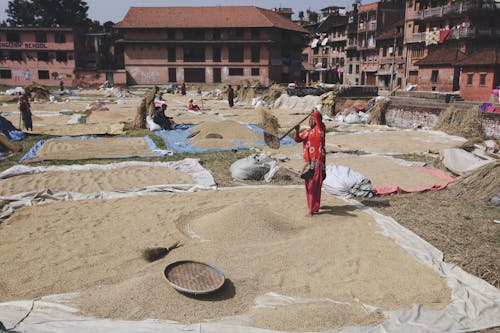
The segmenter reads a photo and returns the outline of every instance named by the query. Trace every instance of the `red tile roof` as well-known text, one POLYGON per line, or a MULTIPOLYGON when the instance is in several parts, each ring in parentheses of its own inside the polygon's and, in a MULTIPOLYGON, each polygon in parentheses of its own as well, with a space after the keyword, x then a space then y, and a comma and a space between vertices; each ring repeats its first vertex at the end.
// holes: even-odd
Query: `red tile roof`
POLYGON ((279 14, 273 11, 253 6, 213 6, 211 7, 131 7, 122 21, 115 25, 116 28, 254 28, 262 28, 271 27, 300 32, 305 33, 309 33, 304 28, 279 14))
POLYGON ((462 60, 457 62, 457 65, 465 66, 470 65, 491 65, 500 64, 500 49, 486 49, 471 54, 467 56, 462 60))
POLYGON ((422 65, 455 65, 466 57, 465 53, 464 53, 457 49, 453 49, 445 47, 441 47, 431 52, 425 57, 415 63, 415 65, 421 66, 422 65))

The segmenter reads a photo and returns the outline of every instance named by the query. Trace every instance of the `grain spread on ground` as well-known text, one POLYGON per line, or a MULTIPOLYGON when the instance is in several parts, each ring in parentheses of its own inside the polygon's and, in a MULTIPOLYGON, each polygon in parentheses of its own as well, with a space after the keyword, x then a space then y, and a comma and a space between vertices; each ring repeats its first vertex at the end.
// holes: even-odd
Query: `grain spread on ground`
POLYGON ((0 302, 18 299, 28 299, 43 295, 79 291, 82 295, 76 300, 83 314, 109 318, 137 319, 154 318, 190 323, 237 315, 247 315, 252 326, 284 330, 292 328, 304 331, 316 331, 348 324, 359 325, 376 323, 383 320, 381 314, 367 312, 361 304, 376 306, 384 311, 405 308, 418 304, 434 309, 443 309, 450 301, 450 293, 445 281, 429 268, 414 261, 408 253, 382 234, 372 217, 334 196, 324 196, 321 214, 311 218, 305 218, 306 204, 303 189, 242 189, 171 194, 98 201, 61 202, 24 208, 0 225, 2 276, 0 280, 0 302), (223 290, 200 300, 178 293, 164 279, 161 272, 168 263, 187 259, 212 263, 224 272, 227 280, 223 290), (297 303, 275 308, 254 308, 256 298, 270 292, 313 301, 306 303, 297 303), (148 264, 141 257, 141 250, 149 247, 166 246, 181 240, 185 245, 168 253, 167 258, 148 264), (341 304, 327 302, 326 298, 341 304))
POLYGON ((200 148, 235 148, 242 145, 247 146, 254 146, 259 145, 257 140, 264 139, 255 132, 243 125, 237 122, 229 120, 224 121, 211 121, 200 124, 191 128, 192 132, 198 131, 200 132, 191 138, 192 146, 200 148), (210 134, 218 134, 222 136, 222 139, 218 138, 206 138, 210 134))
POLYGON ((194 182, 191 176, 185 173, 170 168, 150 166, 130 166, 108 170, 95 169, 74 171, 52 171, 27 175, 21 175, 4 179, 0 179, 0 196, 4 196, 13 195, 19 193, 49 189, 61 191, 77 192, 82 193, 92 193, 100 191, 115 191, 139 188, 161 184, 193 184, 194 182))

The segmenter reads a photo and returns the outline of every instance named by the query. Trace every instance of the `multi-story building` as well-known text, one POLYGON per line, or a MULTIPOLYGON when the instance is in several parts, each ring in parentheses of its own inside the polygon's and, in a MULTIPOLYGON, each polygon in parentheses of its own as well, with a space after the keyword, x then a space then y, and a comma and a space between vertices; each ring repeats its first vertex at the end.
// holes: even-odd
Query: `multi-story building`
POLYGON ((404 21, 402 20, 393 25, 389 30, 376 34, 376 40, 378 51, 378 68, 377 72, 378 82, 378 87, 379 91, 384 90, 392 91, 398 88, 404 88, 405 68, 406 61, 404 55, 403 33, 404 27, 404 21))
POLYGON ((218 6, 216 7, 131 7, 123 20, 115 26, 123 35, 123 39, 116 42, 123 45, 125 66, 128 84, 161 84, 178 82, 203 83, 220 83, 239 84, 243 79, 258 80, 266 86, 274 82, 291 82, 300 78, 303 37, 308 31, 274 11, 251 6, 218 6))
MULTIPOLYGON (((405 42, 408 47, 408 82, 417 84, 419 90, 439 91, 448 92, 467 89, 467 84, 461 78, 468 78, 461 74, 461 64, 465 63, 470 66, 472 62, 464 60, 475 54, 491 48, 498 48, 500 41, 500 22, 498 18, 499 10, 494 0, 468 1, 459 2, 444 0, 431 1, 427 0, 407 0, 405 42)), ((486 78, 483 82, 495 82, 486 78)), ((487 75, 495 75, 491 73, 487 75)))
POLYGON ((347 29, 348 19, 344 7, 328 7, 322 10, 322 17, 325 17, 318 26, 315 31, 317 37, 311 46, 312 48, 312 64, 315 70, 314 80, 326 83, 343 83, 344 79, 344 68, 346 61, 347 29), (324 13, 328 13, 327 17, 324 13))
POLYGON ((360 53, 357 48, 357 34, 358 6, 357 4, 353 4, 353 10, 347 13, 348 20, 346 34, 347 32, 347 40, 345 48, 346 52, 346 64, 344 67, 344 83, 351 85, 360 85, 360 53))
POLYGON ((358 45, 357 47, 360 52, 361 82, 362 85, 377 85, 378 59, 378 51, 376 40, 376 32, 387 31, 389 27, 404 17, 404 2, 399 0, 394 1, 383 1, 364 5, 359 7, 358 16, 358 28, 357 39, 358 45))
POLYGON ((73 84, 75 65, 75 57, 74 34, 73 30, 69 28, 17 27, 0 27, 0 84, 13 86, 18 85, 26 85, 35 81, 41 84, 56 86, 62 80, 65 84, 69 85, 73 84))

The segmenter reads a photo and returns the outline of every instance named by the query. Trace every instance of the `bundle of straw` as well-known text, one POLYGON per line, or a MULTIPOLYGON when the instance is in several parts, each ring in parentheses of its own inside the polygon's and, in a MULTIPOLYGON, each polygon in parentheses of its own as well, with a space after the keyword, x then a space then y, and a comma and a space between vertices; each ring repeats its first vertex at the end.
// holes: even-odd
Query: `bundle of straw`
POLYGON ((270 148, 277 149, 280 147, 280 142, 278 134, 279 134, 279 125, 277 117, 267 110, 263 108, 260 108, 262 119, 262 125, 264 133, 264 141, 270 148))

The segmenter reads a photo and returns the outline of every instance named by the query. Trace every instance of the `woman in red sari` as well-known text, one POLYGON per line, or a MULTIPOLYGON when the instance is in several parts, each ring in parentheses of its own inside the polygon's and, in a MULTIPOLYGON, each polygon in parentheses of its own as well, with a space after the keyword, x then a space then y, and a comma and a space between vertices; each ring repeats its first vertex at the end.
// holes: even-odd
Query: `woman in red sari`
POLYGON ((294 138, 296 142, 303 142, 303 155, 304 161, 308 164, 310 168, 315 168, 311 178, 305 178, 306 195, 309 209, 308 215, 311 216, 319 211, 320 206, 321 192, 322 185, 325 174, 326 151, 325 150, 325 126, 323 122, 321 113, 315 108, 314 108, 309 119, 310 128, 299 133, 300 125, 295 125, 295 136, 294 138))

